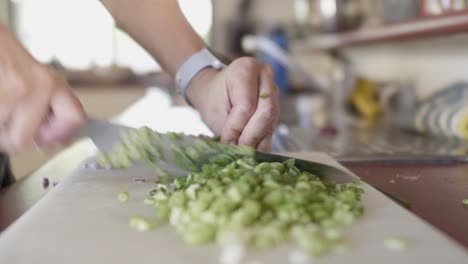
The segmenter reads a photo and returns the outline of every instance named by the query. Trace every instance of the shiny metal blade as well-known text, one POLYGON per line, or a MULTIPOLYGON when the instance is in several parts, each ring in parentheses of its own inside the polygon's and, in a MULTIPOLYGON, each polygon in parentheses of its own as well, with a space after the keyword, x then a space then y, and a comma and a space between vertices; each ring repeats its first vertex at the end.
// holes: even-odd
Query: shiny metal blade
POLYGON ((255 154, 256 159, 261 162, 283 162, 289 159, 295 159, 295 166, 301 170, 309 172, 317 176, 324 181, 334 181, 339 184, 349 183, 359 178, 353 175, 334 167, 321 163, 299 159, 280 155, 262 152, 257 151, 255 154))
POLYGON ((132 128, 112 123, 108 121, 94 118, 89 118, 83 127, 76 133, 75 138, 77 139, 86 138, 90 138, 99 150, 104 151, 110 151, 114 144, 120 141, 120 136, 123 131, 134 130, 134 128, 132 128))

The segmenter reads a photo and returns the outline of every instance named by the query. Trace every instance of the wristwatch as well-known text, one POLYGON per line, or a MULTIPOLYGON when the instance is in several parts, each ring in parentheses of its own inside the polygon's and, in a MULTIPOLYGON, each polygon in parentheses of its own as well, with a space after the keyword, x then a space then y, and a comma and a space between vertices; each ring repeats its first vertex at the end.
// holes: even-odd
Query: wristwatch
POLYGON ((175 81, 179 92, 184 98, 186 102, 190 105, 191 104, 187 97, 186 92, 188 86, 193 78, 200 72, 205 68, 210 67, 216 70, 220 70, 227 66, 208 48, 206 47, 190 56, 182 65, 179 69, 176 74, 175 81))

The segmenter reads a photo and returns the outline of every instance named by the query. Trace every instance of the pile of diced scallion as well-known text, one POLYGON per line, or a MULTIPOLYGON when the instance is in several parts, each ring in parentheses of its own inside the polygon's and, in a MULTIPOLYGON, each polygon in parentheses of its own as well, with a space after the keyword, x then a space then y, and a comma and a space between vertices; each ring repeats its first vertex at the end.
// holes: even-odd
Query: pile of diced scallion
POLYGON ((130 219, 130 226, 139 231, 145 231, 169 223, 188 245, 198 245, 216 242, 222 245, 230 243, 240 243, 258 249, 269 249, 286 242, 292 242, 304 251, 316 256, 346 249, 344 234, 346 228, 355 222, 363 213, 364 209, 360 201, 363 191, 357 182, 345 185, 338 185, 332 182, 322 182, 318 176, 298 169, 294 164, 294 158, 283 163, 275 162, 259 162, 255 160, 252 149, 245 147, 225 145, 213 140, 195 140, 192 144, 183 146, 176 143, 181 139, 179 134, 171 134, 170 139, 174 145, 173 153, 178 165, 190 171, 185 177, 172 177, 163 171, 165 158, 158 145, 161 135, 145 127, 134 132, 123 135, 122 140, 112 152, 101 155, 98 160, 102 167, 129 168, 135 161, 144 160, 159 176, 155 187, 144 201, 155 208, 155 217, 151 219, 135 216, 130 219))

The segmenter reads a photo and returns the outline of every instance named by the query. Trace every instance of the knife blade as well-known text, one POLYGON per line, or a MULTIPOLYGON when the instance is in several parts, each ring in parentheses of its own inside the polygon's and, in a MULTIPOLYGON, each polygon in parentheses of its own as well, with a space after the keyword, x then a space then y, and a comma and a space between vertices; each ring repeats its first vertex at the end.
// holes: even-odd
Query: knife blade
MULTIPOLYGON (((299 159, 281 155, 256 151, 254 156, 257 161, 262 162, 283 162, 289 159, 294 159, 296 167, 304 171, 307 171, 319 177, 325 181, 334 181, 339 184, 348 183, 359 178, 340 169, 322 163, 306 160, 299 159)), ((99 150, 103 152, 111 151, 116 142, 120 142, 120 136, 123 131, 133 131, 136 129, 113 123, 108 121, 94 118, 89 118, 83 127, 76 133, 76 138, 90 138, 99 150)), ((163 139, 159 142, 164 146, 158 146, 163 150, 166 157, 170 157, 165 162, 167 166, 166 169, 173 175, 185 175, 189 171, 182 170, 176 163, 172 151, 174 145, 165 133, 161 134, 163 139)), ((194 142, 198 137, 188 135, 178 144, 181 146, 187 146, 194 142)))
POLYGON ((75 140, 85 138, 90 138, 94 144, 100 151, 105 152, 111 151, 115 143, 120 141, 120 136, 123 131, 132 131, 136 129, 133 128, 113 123, 107 120, 95 118, 88 118, 84 125, 75 133, 74 138, 75 140))

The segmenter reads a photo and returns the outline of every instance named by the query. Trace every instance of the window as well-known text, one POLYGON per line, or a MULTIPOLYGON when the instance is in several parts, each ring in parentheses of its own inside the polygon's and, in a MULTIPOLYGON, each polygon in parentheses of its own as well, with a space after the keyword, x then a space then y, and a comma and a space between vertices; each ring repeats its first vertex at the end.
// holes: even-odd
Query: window
MULTIPOLYGON (((125 33, 115 28, 113 19, 98 0, 17 0, 12 1, 14 5, 17 33, 23 43, 38 60, 46 62, 56 59, 64 66, 71 69, 85 69, 94 65, 101 66, 108 66, 114 64, 121 66, 127 66, 137 73, 144 73, 161 69, 148 54, 125 33)), ((196 31, 207 41, 212 25, 212 0, 179 0, 182 10, 196 31)))

